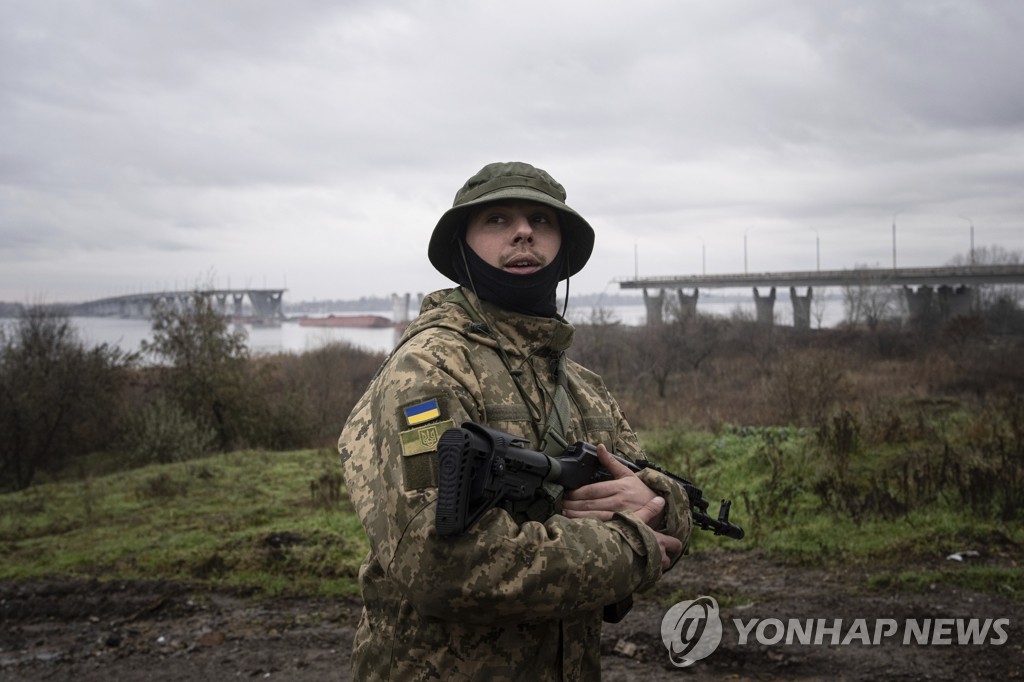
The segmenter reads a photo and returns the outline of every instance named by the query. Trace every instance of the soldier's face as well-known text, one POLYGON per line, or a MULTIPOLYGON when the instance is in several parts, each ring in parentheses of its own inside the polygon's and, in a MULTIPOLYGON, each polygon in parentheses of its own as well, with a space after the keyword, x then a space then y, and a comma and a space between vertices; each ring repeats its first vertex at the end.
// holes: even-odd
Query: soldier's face
POLYGON ((470 215, 467 226, 466 242, 480 258, 492 266, 511 273, 527 275, 536 272, 548 264, 557 256, 561 243, 561 233, 557 211, 540 203, 514 200, 493 202, 478 208, 470 215))

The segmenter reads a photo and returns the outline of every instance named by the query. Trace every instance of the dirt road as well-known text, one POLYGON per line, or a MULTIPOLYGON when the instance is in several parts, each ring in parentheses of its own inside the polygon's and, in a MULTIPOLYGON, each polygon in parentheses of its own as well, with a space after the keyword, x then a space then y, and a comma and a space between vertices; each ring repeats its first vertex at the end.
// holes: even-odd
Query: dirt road
MULTIPOLYGON (((663 580, 656 594, 641 596, 623 623, 606 626, 602 646, 606 681, 642 680, 646 682, 708 680, 1000 680, 1024 678, 1024 602, 939 585, 920 593, 882 593, 868 589, 863 568, 822 569, 784 566, 750 551, 694 555, 663 580), (686 668, 673 667, 662 640, 661 625, 674 593, 687 596, 710 595, 722 602, 723 639, 714 653, 686 668), (781 622, 825 619, 824 644, 770 644, 778 629, 768 618, 781 622), (903 644, 905 624, 911 620, 939 627, 937 644, 903 644), (991 619, 982 644, 959 644, 957 630, 972 619, 991 619), (897 632, 872 643, 878 623, 896 622, 897 632), (852 643, 830 645, 833 629, 852 643), (746 643, 740 644, 740 627, 746 628, 746 643), (867 630, 857 631, 858 619, 865 621, 867 630), (1009 619, 999 628, 992 624, 998 619, 1009 619)), ((91 682, 250 679, 309 681, 350 680, 348 651, 360 608, 356 602, 319 600, 264 600, 239 594, 196 592, 177 584, 55 581, 28 585, 0 585, 0 679, 91 682)))

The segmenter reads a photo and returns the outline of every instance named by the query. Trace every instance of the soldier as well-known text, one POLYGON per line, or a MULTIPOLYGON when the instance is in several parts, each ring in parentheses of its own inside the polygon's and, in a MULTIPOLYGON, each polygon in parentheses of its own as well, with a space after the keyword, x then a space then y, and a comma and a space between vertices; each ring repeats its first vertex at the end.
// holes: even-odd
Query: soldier
POLYGON ((371 544, 359 574, 364 607, 352 649, 355 680, 599 680, 602 608, 652 586, 681 556, 692 522, 684 490, 668 478, 650 469, 636 475, 609 456, 608 449, 633 459, 642 454, 636 436, 599 376, 565 357, 575 330, 556 311, 556 287, 584 267, 593 249, 594 229, 565 202, 565 190, 549 174, 526 163, 493 163, 468 180, 435 227, 427 250, 430 263, 459 287, 431 293, 349 417, 339 442, 347 488, 371 544), (566 443, 585 441, 598 444, 598 457, 615 478, 566 493, 562 512, 542 522, 517 520, 501 507, 489 510, 464 536, 439 537, 435 530, 438 436, 468 419, 524 437, 533 449, 555 452, 566 443))

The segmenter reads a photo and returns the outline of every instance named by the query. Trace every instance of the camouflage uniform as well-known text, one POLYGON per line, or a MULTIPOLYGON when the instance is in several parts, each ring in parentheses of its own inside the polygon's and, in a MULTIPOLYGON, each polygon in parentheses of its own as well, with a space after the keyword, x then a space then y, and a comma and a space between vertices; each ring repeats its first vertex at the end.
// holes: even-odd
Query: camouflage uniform
MULTIPOLYGON (((491 331, 481 328, 444 290, 426 297, 421 311, 350 416, 339 442, 348 490, 372 546, 358 576, 365 605, 354 643, 353 668, 355 680, 598 680, 602 607, 653 585, 661 575, 660 551, 653 533, 632 513, 620 513, 610 522, 554 516, 546 521, 517 524, 504 509, 492 509, 463 536, 440 538, 434 530, 437 435, 469 419, 527 438, 537 450, 555 388, 553 370, 557 356, 571 344, 574 328, 560 319, 517 315, 463 293, 475 310, 483 309, 491 331), (428 422, 413 425, 406 408, 428 405, 428 422), (499 342, 528 396, 522 397, 496 347, 499 342)), ((572 415, 567 440, 600 443, 630 458, 641 454, 637 439, 600 377, 569 360, 568 368, 572 415)), ((667 500, 664 532, 686 542, 690 528, 689 505, 681 488, 655 471, 642 471, 641 478, 667 500)))

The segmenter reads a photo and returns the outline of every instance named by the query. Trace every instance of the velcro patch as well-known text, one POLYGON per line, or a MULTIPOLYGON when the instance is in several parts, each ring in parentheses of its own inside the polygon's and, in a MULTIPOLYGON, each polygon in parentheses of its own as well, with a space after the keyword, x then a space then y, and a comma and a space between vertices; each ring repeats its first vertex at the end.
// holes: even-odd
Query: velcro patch
POLYGON ((406 457, 419 454, 436 451, 439 439, 444 432, 451 428, 455 428, 455 420, 450 419, 439 422, 420 426, 400 433, 402 453, 406 457))

